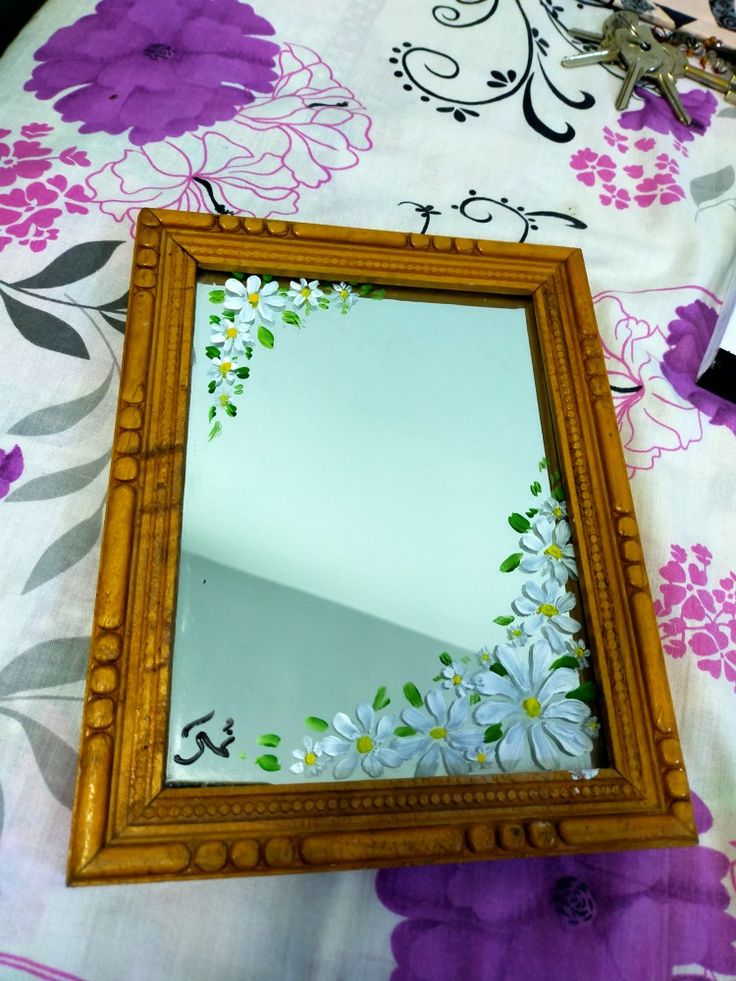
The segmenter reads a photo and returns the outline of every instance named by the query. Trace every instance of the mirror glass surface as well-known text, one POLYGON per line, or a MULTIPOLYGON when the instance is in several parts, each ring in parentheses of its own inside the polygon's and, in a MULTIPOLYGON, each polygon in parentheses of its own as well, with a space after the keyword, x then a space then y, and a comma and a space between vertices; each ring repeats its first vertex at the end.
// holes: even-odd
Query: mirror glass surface
POLYGON ((547 466, 525 311, 478 298, 472 303, 427 301, 356 287, 349 290, 288 277, 248 277, 225 285, 198 284, 172 680, 167 776, 168 783, 297 783, 458 774, 485 776, 505 770, 590 768, 597 724, 579 690, 588 678, 584 626, 575 588, 574 561, 558 479, 547 466))

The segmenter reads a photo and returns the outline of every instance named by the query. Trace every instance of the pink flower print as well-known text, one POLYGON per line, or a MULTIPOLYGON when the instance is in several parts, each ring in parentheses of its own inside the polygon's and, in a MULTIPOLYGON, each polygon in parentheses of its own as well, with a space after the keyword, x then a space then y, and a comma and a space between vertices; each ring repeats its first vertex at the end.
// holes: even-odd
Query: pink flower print
POLYGON ((643 166, 639 165, 628 165, 623 167, 623 171, 630 177, 634 179, 638 179, 642 177, 644 172, 643 166))
POLYGON ((4 231, 7 235, 17 238, 21 244, 28 244, 33 252, 40 252, 45 248, 47 240, 54 240, 58 235, 52 227, 62 212, 58 207, 50 207, 57 202, 58 196, 55 190, 40 182, 33 182, 26 189, 16 188, 5 194, 0 194, 0 226, 5 226, 4 231))
MULTIPOLYGON (((680 397, 665 377, 660 363, 667 349, 666 338, 656 319, 662 306, 662 291, 652 291, 653 301, 647 293, 630 295, 600 294, 594 298, 615 409, 629 474, 632 478, 637 470, 650 470, 663 453, 684 449, 703 438, 702 415, 686 400, 680 397)), ((675 293, 690 295, 689 289, 675 293)))
POLYGON ((48 178, 47 185, 53 186, 62 196, 62 203, 69 214, 87 214, 89 209, 83 205, 90 203, 93 200, 91 195, 79 184, 69 185, 68 181, 63 175, 59 174, 48 178))
POLYGON ((656 169, 660 171, 675 175, 679 174, 679 166, 676 160, 665 153, 657 154, 655 165, 656 169))
POLYGON ((176 141, 165 140, 136 150, 126 150, 121 158, 110 163, 87 178, 87 184, 103 211, 119 222, 128 221, 133 235, 137 213, 141 207, 170 208, 204 212, 213 210, 211 194, 220 207, 245 215, 290 215, 295 213, 298 196, 295 190, 293 177, 277 155, 269 153, 258 154, 217 132, 209 131, 200 136, 188 134, 176 141))
POLYGON ((629 192, 625 189, 619 188, 612 184, 604 184, 603 188, 605 192, 599 195, 599 199, 604 206, 609 206, 613 203, 617 210, 624 210, 628 208, 631 200, 629 192))
POLYGON ((654 148, 656 140, 652 138, 641 138, 635 142, 634 146, 643 152, 647 152, 654 148))
POLYGON ((645 178, 635 186, 638 193, 633 196, 639 207, 646 208, 656 202, 662 205, 671 204, 684 198, 685 194, 683 190, 674 180, 669 172, 665 173, 658 173, 650 177, 645 178))
POLYGON ((598 177, 603 183, 611 182, 615 177, 617 165, 607 154, 600 155, 594 151, 589 146, 574 153, 570 159, 570 166, 574 169, 580 171, 576 178, 587 186, 593 187, 598 177))
MULTIPOLYGON (((0 186, 8 186, 20 178, 28 180, 35 180, 51 168, 51 162, 45 158, 52 153, 51 149, 43 147, 38 141, 16 140, 11 148, 6 142, 0 142, 0 186)), ((8 135, 10 131, 1 131, 3 136, 8 135)))
MULTIPOLYGON (((373 147, 369 136, 370 120, 352 92, 336 80, 327 64, 310 48, 286 43, 281 49, 277 58, 278 79, 270 96, 259 96, 239 112, 233 121, 248 130, 268 131, 268 149, 279 156, 290 171, 296 183, 315 189, 330 180, 333 171, 349 169, 357 165, 360 153, 373 147)), ((251 135, 236 137, 251 146, 253 139, 251 135)))
POLYGON ((677 544, 671 548, 671 558, 659 571, 663 581, 658 588, 662 599, 655 600, 655 611, 660 620, 664 650, 671 656, 681 659, 689 650, 696 658, 697 667, 717 679, 723 676, 736 687, 736 572, 720 578, 718 587, 709 588, 709 570, 712 560, 711 552, 703 545, 691 546, 692 561, 687 562, 687 551, 677 544))
POLYGON ((614 131, 606 125, 603 130, 604 138, 608 145, 617 149, 620 153, 625 154, 628 150, 628 136, 614 131))
POLYGON ((28 139, 47 135, 53 131, 53 127, 44 123, 31 123, 23 126, 21 130, 21 134, 28 139))

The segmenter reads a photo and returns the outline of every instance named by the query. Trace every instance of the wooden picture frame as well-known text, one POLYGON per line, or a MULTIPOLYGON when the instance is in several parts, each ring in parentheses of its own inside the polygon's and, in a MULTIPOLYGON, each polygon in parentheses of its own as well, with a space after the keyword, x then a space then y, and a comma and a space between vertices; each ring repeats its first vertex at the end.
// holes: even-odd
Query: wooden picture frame
POLYGON ((695 844, 697 840, 680 746, 610 391, 582 256, 579 250, 143 209, 139 217, 120 392, 91 645, 68 871, 69 884, 93 884, 370 867, 695 844), (533 348, 538 344, 537 394, 548 409, 549 444, 553 444, 573 529, 608 762, 587 779, 562 771, 283 785, 167 786, 166 759, 196 280, 206 270, 322 278, 463 295, 482 294, 525 309, 533 348))

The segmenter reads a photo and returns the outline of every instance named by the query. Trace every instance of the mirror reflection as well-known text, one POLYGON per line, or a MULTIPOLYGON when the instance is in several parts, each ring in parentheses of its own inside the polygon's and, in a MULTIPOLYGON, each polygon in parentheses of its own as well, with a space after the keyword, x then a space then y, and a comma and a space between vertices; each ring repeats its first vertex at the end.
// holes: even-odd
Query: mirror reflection
POLYGON ((525 313, 484 300, 439 302, 437 293, 403 295, 366 284, 324 283, 305 277, 251 276, 198 285, 173 666, 167 777, 169 783, 295 783, 560 769, 586 772, 595 762, 597 731, 573 548, 559 476, 547 461, 525 313))

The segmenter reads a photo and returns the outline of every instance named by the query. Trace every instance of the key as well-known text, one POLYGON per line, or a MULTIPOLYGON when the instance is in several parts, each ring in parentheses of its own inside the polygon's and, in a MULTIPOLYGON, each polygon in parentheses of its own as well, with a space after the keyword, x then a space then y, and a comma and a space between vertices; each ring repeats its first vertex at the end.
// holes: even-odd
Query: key
POLYGON ((637 15, 630 11, 618 11, 607 19, 602 26, 602 34, 579 29, 569 31, 575 38, 597 44, 598 49, 562 58, 561 64, 565 67, 569 68, 616 61, 619 56, 619 46, 614 34, 618 30, 624 30, 631 34, 635 33, 638 20, 637 15))
POLYGON ((617 110, 621 111, 627 107, 635 86, 646 76, 658 72, 665 60, 664 48, 654 37, 647 25, 639 24, 636 35, 632 36, 631 32, 623 28, 614 32, 614 38, 619 44, 621 58, 627 69, 623 84, 615 104, 617 110))
POLYGON ((692 124, 692 119, 686 111, 680 99, 675 83, 675 77, 685 74, 687 63, 686 55, 680 51, 667 45, 662 45, 663 61, 660 67, 648 76, 656 83, 681 123, 688 125, 692 124))

